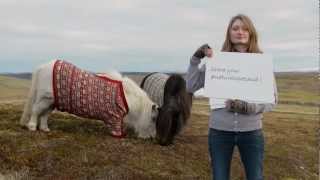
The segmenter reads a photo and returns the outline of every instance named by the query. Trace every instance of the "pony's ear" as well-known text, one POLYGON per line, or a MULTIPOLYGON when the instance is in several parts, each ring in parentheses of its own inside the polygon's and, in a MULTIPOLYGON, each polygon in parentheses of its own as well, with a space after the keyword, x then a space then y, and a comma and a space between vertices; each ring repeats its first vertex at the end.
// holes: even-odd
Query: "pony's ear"
POLYGON ((158 105, 154 104, 153 106, 152 104, 152 110, 151 114, 152 112, 151 116, 154 121, 156 120, 159 114, 159 109, 158 105))

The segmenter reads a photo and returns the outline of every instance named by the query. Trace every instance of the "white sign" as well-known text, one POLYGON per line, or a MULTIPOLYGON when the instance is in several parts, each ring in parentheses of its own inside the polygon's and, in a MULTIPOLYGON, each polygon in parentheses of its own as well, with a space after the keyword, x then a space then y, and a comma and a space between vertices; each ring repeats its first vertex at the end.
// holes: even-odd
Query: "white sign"
POLYGON ((237 99, 259 103, 274 103, 275 99, 274 94, 274 78, 273 69, 272 56, 267 54, 245 53, 217 52, 219 53, 214 53, 213 58, 209 59, 206 65, 205 87, 204 90, 206 96, 211 98, 224 99, 237 99))

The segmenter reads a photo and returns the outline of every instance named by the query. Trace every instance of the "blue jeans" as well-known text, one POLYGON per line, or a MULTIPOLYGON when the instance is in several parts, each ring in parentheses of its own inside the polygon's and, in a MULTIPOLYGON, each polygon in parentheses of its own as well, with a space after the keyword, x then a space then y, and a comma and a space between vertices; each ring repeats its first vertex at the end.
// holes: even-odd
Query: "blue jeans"
POLYGON ((210 129, 208 139, 209 147, 209 151, 211 158, 211 162, 212 176, 214 180, 229 180, 230 176, 230 166, 234 147, 237 146, 239 150, 242 162, 245 168, 246 176, 248 180, 263 180, 263 168, 264 146, 264 138, 262 130, 258 130, 246 132, 232 132, 210 129))

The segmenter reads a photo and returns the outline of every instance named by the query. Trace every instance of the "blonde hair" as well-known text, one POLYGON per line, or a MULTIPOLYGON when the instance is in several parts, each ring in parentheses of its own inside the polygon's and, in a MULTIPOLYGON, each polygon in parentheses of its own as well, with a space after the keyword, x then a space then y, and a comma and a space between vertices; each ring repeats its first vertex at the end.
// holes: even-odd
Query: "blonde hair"
POLYGON ((262 53, 258 45, 258 36, 255 28, 252 22, 248 16, 241 14, 239 14, 233 17, 232 18, 229 23, 226 34, 226 38, 222 48, 222 51, 227 52, 232 52, 236 51, 234 48, 230 38, 230 30, 232 26, 233 23, 238 19, 243 22, 246 27, 247 27, 249 34, 248 50, 246 51, 249 53, 262 53))

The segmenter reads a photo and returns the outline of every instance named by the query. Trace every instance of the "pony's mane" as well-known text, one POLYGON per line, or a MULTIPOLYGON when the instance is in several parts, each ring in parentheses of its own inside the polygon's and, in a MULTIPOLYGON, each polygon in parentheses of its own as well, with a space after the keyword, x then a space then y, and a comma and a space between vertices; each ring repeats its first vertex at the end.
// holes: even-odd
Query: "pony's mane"
POLYGON ((184 121, 185 120, 184 124, 189 119, 191 112, 191 105, 190 100, 188 96, 188 94, 186 90, 186 83, 184 79, 180 75, 176 74, 172 74, 167 81, 165 88, 165 92, 164 96, 165 100, 163 101, 167 101, 169 99, 175 99, 177 104, 179 107, 183 116, 184 121))
MULTIPOLYGON (((137 104, 140 104, 140 108, 142 108, 142 112, 141 113, 144 113, 147 117, 149 113, 151 113, 150 105, 154 105, 153 101, 150 98, 145 91, 143 91, 137 83, 133 80, 125 76, 123 76, 122 80, 124 88, 124 89, 128 94, 128 96, 130 96, 132 100, 132 102, 131 107, 134 108, 138 108, 137 104), (134 99, 136 100, 133 100, 134 99), (136 102, 137 101, 139 102, 136 102)), ((140 116, 142 114, 138 115, 140 116)))
POLYGON ((136 82, 129 78, 125 76, 122 77, 123 85, 126 85, 128 88, 132 89, 130 88, 135 89, 136 89, 138 90, 134 92, 139 92, 140 95, 147 96, 148 98, 148 95, 140 88, 136 82))

